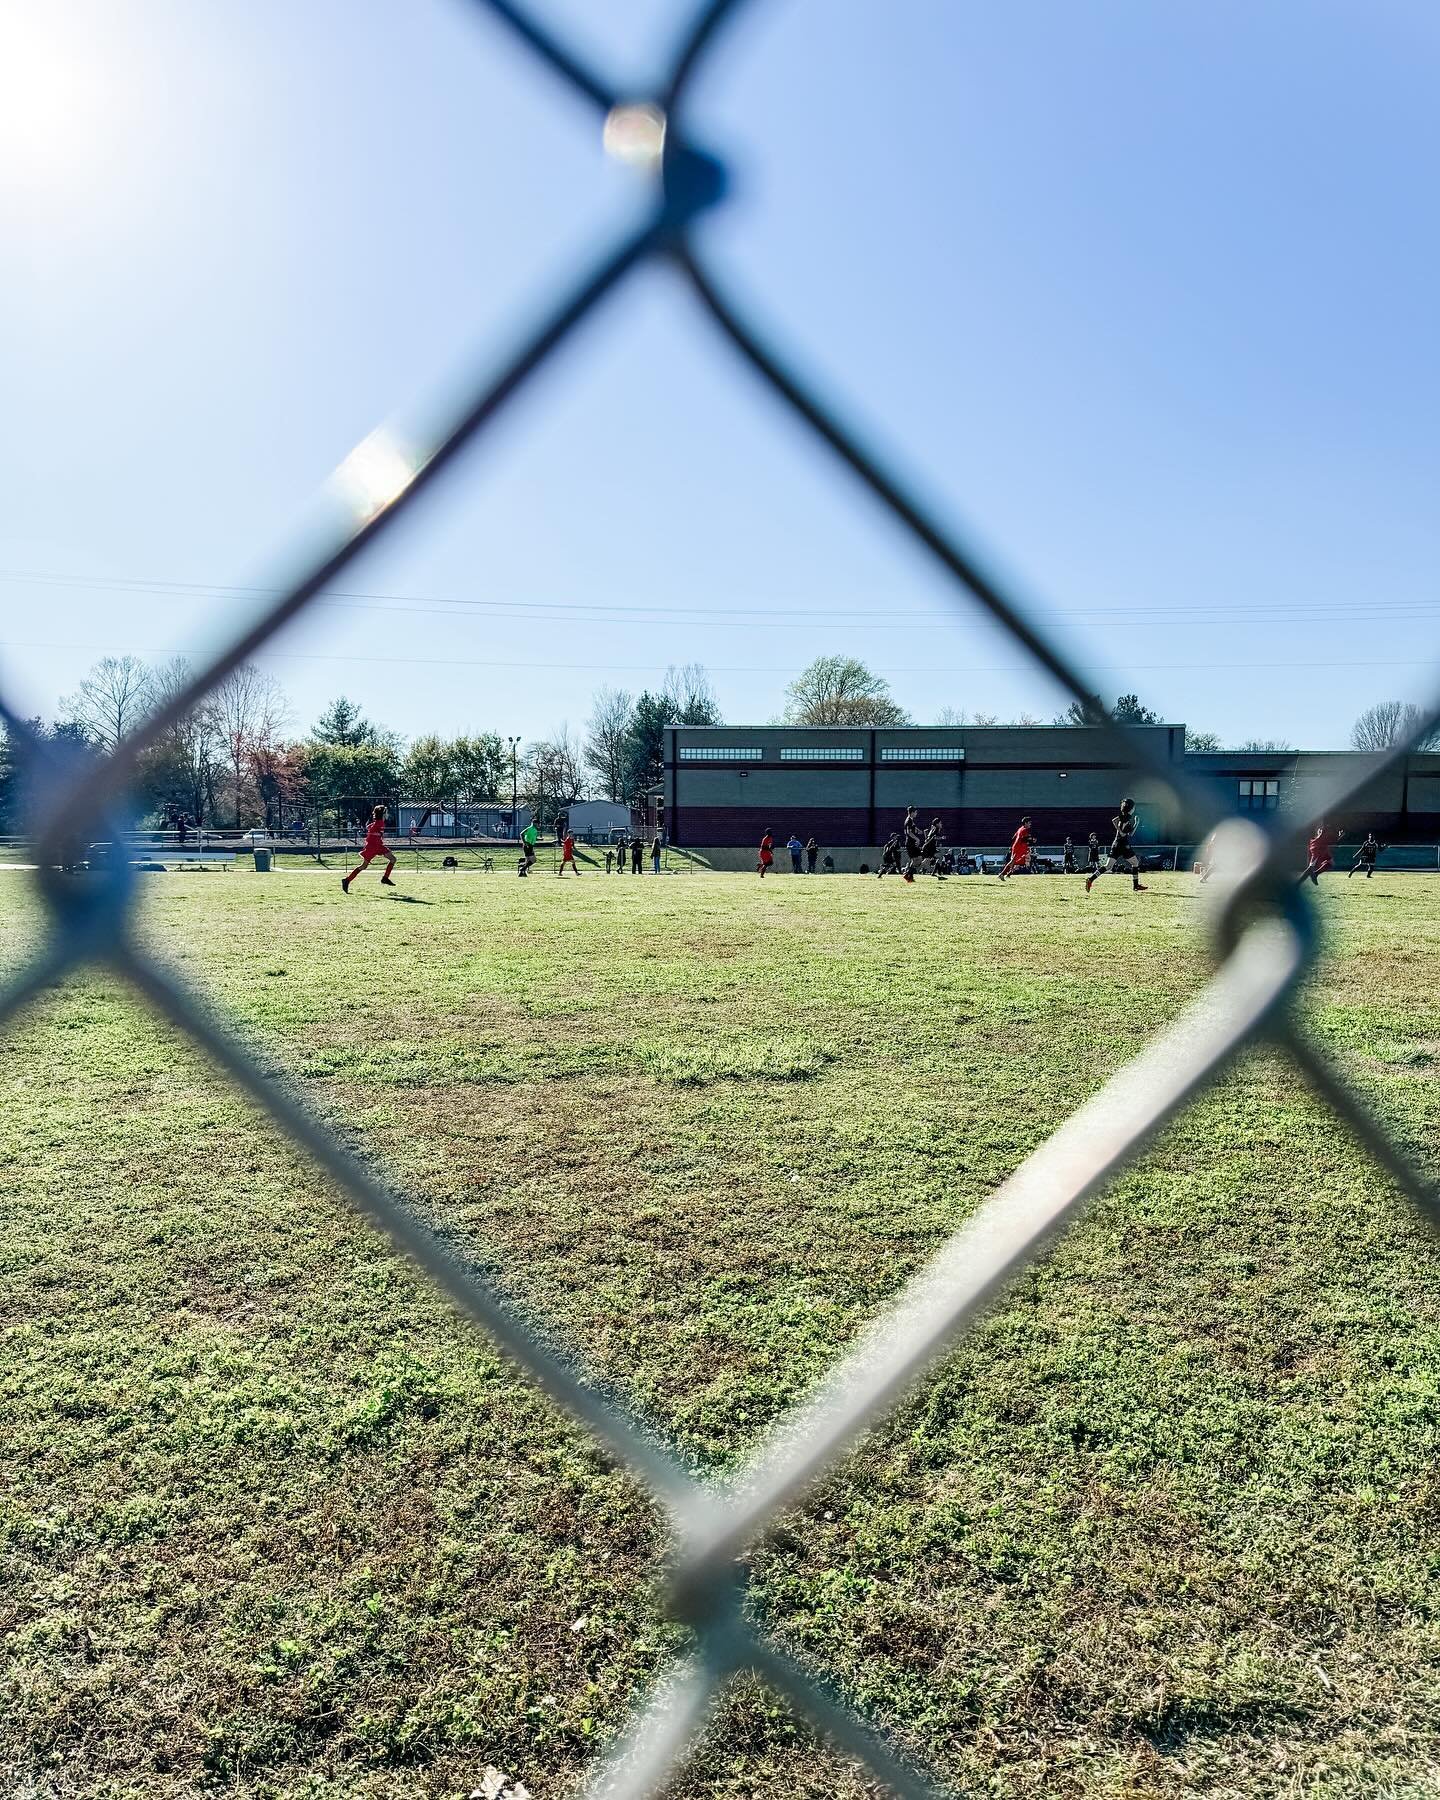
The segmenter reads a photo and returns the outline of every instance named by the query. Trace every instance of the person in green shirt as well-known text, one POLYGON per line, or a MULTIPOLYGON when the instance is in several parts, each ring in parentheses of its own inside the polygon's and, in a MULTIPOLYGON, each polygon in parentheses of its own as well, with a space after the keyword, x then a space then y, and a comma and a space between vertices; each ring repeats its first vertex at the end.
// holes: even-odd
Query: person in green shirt
POLYGON ((532 820, 522 832, 522 841, 527 868, 535 863, 536 857, 536 846, 538 839, 538 832, 532 820))

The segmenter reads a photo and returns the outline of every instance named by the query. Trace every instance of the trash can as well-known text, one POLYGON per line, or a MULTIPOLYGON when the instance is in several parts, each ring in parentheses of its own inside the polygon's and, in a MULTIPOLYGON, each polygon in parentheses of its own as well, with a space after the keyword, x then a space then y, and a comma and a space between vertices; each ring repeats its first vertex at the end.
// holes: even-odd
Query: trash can
POLYGON ((272 851, 268 848, 256 846, 254 850, 254 867, 256 872, 270 872, 272 863, 272 851))

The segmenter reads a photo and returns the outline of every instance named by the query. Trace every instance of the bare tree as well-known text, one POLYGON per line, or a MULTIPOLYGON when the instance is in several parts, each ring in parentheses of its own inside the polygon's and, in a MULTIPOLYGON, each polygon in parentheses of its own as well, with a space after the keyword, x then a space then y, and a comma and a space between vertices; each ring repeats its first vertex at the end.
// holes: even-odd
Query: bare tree
POLYGON ((1296 746, 1286 740, 1251 738, 1235 745, 1225 747, 1230 750, 1240 752, 1279 754, 1290 754, 1295 752, 1296 746))
POLYGON ((1222 749, 1218 733, 1207 730, 1191 730, 1187 727, 1185 739, 1185 747, 1187 751, 1206 752, 1216 752, 1222 749))
POLYGON ((818 726, 830 725, 894 727, 911 723, 909 716, 890 695, 888 682, 856 658, 840 656, 820 656, 788 686, 784 719, 787 724, 818 726))
MULTIPOLYGON (((1416 704, 1390 700, 1377 703, 1367 708, 1356 720, 1351 730, 1351 745, 1357 750, 1369 752, 1383 752, 1411 739, 1422 723, 1425 715, 1416 704)), ((1440 733, 1430 732, 1412 746, 1418 750, 1432 749, 1440 740, 1440 733)))
POLYGON ((232 786, 233 823, 238 830, 242 820, 242 807, 247 776, 254 786, 256 757, 275 748, 288 717, 288 702, 277 681, 250 662, 239 665, 212 690, 209 698, 232 786))
POLYGON ((585 793, 579 749, 568 725, 563 723, 549 738, 536 741, 526 750, 523 767, 523 796, 532 808, 538 825, 544 826, 569 807, 585 793))
POLYGON ((935 718, 934 722, 937 727, 963 728, 972 722, 969 713, 964 709, 959 709, 946 705, 940 709, 935 718))
POLYGON ((93 740, 109 751, 152 710, 154 703, 154 679, 152 670, 136 656, 105 657, 95 665, 74 694, 61 700, 62 721, 81 724, 93 740))
POLYGON ((625 800, 626 740, 633 714, 633 700, 626 691, 602 687, 595 696, 584 745, 584 760, 605 798, 617 802, 625 800))
POLYGON ((672 665, 667 671, 663 692, 674 724, 689 726, 705 726, 722 724, 723 720, 708 672, 701 663, 690 663, 678 669, 672 665))

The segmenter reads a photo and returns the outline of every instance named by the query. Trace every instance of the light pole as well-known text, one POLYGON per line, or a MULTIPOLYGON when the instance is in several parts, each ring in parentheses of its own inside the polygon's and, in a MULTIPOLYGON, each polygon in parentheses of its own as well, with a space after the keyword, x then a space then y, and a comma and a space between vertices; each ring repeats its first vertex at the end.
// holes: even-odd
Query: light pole
POLYGON ((511 736, 508 740, 512 756, 512 834, 518 840, 520 834, 518 824, 518 745, 521 740, 519 736, 511 736))

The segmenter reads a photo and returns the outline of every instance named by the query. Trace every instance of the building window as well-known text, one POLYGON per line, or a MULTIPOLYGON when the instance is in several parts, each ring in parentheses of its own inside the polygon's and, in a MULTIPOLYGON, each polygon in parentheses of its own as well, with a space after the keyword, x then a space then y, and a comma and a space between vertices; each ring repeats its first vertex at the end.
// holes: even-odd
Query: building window
POLYGON ((1277 810, 1279 802, 1279 779, 1271 777, 1241 778, 1239 782, 1239 811, 1277 810))
POLYGON ((865 760, 866 753, 863 747, 853 746, 831 746, 823 747, 782 747, 779 753, 781 761, 837 761, 860 762, 865 760))
POLYGON ((880 758, 882 762, 913 762, 922 761, 961 763, 965 758, 964 748, 954 746, 928 746, 906 747, 891 746, 880 748, 880 758))
POLYGON ((702 746, 679 746, 678 759, 687 762, 706 761, 727 762, 746 761, 759 762, 763 756, 763 748, 754 746, 735 746, 727 747, 706 745, 702 746))

